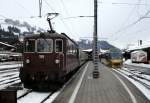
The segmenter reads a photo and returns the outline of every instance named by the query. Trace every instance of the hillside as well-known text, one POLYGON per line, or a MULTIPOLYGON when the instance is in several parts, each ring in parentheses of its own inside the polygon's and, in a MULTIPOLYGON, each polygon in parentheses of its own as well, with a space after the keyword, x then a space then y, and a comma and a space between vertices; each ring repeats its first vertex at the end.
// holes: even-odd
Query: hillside
MULTIPOLYGON (((110 48, 114 48, 118 49, 118 48, 112 45, 106 41, 98 41, 98 49, 107 50, 112 49, 110 48)), ((82 41, 78 41, 79 47, 85 49, 92 49, 92 42, 88 40, 80 40, 82 41)))

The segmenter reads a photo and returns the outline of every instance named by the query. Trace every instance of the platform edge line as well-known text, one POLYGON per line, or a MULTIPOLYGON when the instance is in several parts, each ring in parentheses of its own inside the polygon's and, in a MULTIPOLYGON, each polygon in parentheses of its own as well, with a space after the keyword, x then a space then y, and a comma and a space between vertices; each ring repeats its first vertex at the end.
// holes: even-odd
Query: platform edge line
POLYGON ((130 96, 133 103, 137 103, 135 96, 134 96, 128 87, 122 80, 118 75, 117 77, 117 74, 113 72, 112 73, 120 82, 123 86, 130 96))
POLYGON ((74 103, 75 99, 80 87, 84 76, 87 70, 87 68, 89 64, 90 63, 88 63, 85 68, 79 81, 75 88, 73 93, 70 98, 68 103, 74 103))

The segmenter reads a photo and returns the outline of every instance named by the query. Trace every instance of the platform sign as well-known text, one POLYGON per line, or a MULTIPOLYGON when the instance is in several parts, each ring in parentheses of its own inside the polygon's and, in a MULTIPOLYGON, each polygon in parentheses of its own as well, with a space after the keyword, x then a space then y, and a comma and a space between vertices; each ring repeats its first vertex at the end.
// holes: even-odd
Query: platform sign
POLYGON ((16 90, 0 90, 0 103, 17 103, 17 95, 16 90))

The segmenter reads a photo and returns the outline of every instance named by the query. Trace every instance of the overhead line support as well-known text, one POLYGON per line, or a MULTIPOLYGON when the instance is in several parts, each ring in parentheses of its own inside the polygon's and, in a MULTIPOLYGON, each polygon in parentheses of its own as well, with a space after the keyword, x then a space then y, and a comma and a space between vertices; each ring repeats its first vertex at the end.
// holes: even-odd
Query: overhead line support
POLYGON ((97 0, 94 0, 94 26, 93 39, 93 54, 94 64, 93 77, 94 78, 98 78, 99 76, 99 66, 98 63, 99 65, 98 58, 99 60, 98 56, 98 52, 97 41, 97 8, 98 8, 97 4, 97 0))

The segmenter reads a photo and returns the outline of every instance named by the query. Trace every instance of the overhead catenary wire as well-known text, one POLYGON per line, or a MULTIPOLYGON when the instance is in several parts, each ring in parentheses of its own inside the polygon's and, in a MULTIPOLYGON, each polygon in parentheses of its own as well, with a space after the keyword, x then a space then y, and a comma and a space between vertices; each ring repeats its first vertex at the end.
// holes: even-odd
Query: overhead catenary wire
POLYGON ((32 15, 31 11, 29 10, 19 2, 16 0, 13 1, 17 3, 16 4, 25 10, 32 15))
POLYGON ((55 9, 45 0, 43 0, 52 11, 56 13, 55 9))
MULTIPOLYGON (((137 8, 137 13, 140 18, 140 11, 139 13, 140 7, 140 5, 138 5, 137 8)), ((138 0, 138 3, 141 3, 141 0, 138 0)))
MULTIPOLYGON (((150 12, 150 10, 148 10, 144 15, 140 17, 135 21, 124 27, 120 29, 116 32, 113 34, 115 35, 119 33, 123 32, 129 28, 133 27, 134 26, 142 20, 146 18, 146 15, 147 17, 150 12)), ((112 40, 117 40, 117 37, 114 39, 112 40)), ((118 37, 120 37, 119 35, 118 37)))
MULTIPOLYGON (((72 34, 76 33, 74 34, 80 34, 75 31, 74 32, 74 33, 72 31, 73 29, 69 27, 73 27, 71 26, 67 26, 69 25, 66 23, 65 24, 64 18, 61 14, 60 20, 66 28, 71 34, 72 34)), ((64 1, 62 0, 60 0, 64 10, 68 16, 69 15, 70 15, 68 11, 66 6, 65 5, 64 1)), ((72 26, 72 22, 71 24, 72 26)), ((70 22, 69 24, 70 25, 70 22)))
POLYGON ((138 23, 146 17, 150 12, 150 10, 149 10, 144 14, 146 15, 142 15, 144 16, 138 18, 137 20, 130 24, 126 26, 120 30, 119 30, 115 33, 119 33, 129 28, 130 27, 131 27, 138 23))
POLYGON ((123 3, 119 2, 110 2, 112 3, 100 2, 100 1, 97 3, 102 4, 109 4, 119 6, 123 5, 123 6, 127 5, 125 6, 132 6, 136 5, 143 6, 150 6, 150 4, 144 3, 134 3, 122 2, 123 3))
MULTIPOLYGON (((115 33, 110 36, 110 37, 114 38, 112 37, 117 35, 115 34, 118 34, 119 31, 123 29, 126 24, 126 22, 127 24, 129 20, 132 16, 136 10, 136 9, 138 6, 139 5, 135 5, 134 7, 130 12, 127 17, 123 22, 121 25, 121 26, 115 33)), ((140 0, 137 2, 139 3, 140 0)), ((115 39, 116 41, 117 36, 115 39)), ((120 37, 119 34, 118 37, 120 37)), ((120 35, 121 35, 121 34, 120 33, 120 35)))
MULTIPOLYGON (((70 26, 66 25, 68 24, 64 22, 63 19, 62 15, 59 15, 58 17, 63 24, 64 26, 67 30, 69 32, 72 34, 73 34, 70 28, 70 26)), ((56 10, 53 8, 52 7, 46 0, 43 1, 47 4, 47 6, 53 11, 51 12, 55 12, 56 14, 56 10)), ((75 30, 74 32, 77 34, 75 30)))
POLYGON ((115 3, 115 2, 111 4, 116 5, 137 5, 146 6, 150 6, 150 4, 146 4, 138 3, 115 3))
POLYGON ((64 1, 62 0, 60 0, 64 10, 68 16, 69 14, 69 13, 66 6, 65 5, 64 1))
POLYGON ((4 17, 6 16, 0 14, 0 17, 2 17, 6 19, 8 17, 4 17))

